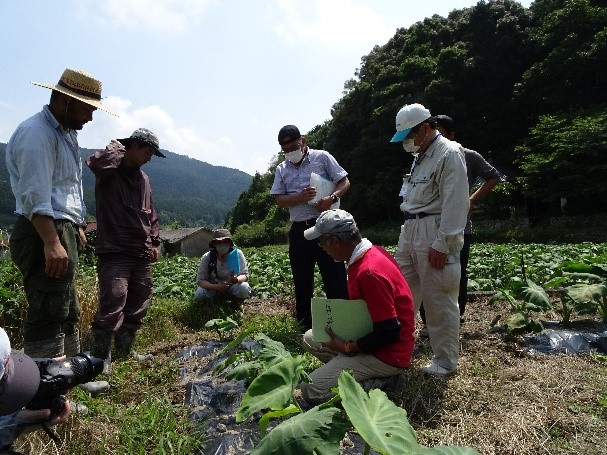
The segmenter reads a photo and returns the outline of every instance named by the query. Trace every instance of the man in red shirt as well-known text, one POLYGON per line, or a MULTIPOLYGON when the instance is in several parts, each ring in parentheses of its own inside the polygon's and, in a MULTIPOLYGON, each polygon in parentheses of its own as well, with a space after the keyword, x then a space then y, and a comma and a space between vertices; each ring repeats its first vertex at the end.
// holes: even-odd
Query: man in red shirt
POLYGON ((317 239, 321 247, 337 262, 347 261, 349 299, 361 299, 365 301, 373 324, 373 331, 357 340, 343 340, 327 328, 331 340, 327 343, 313 342, 311 329, 304 334, 304 347, 326 364, 310 374, 312 383, 301 383, 302 398, 311 403, 322 403, 334 396, 330 388, 337 386, 337 381, 342 370, 352 370, 355 378, 359 382, 367 379, 394 376, 410 366, 414 342, 414 308, 411 292, 395 260, 387 251, 362 238, 352 215, 346 211, 337 209, 324 211, 318 218, 314 226, 303 232, 307 240, 317 239))

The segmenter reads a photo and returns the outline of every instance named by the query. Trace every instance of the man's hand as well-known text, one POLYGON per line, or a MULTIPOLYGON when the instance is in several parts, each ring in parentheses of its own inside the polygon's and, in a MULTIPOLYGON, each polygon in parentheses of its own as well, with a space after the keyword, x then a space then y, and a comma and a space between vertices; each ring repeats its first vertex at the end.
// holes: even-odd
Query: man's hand
POLYGON ((223 282, 218 282, 220 283, 216 283, 214 289, 219 292, 223 293, 227 291, 229 289, 230 285, 230 284, 223 282))
POLYGON ((336 335, 335 334, 330 327, 326 327, 325 332, 330 336, 330 341, 323 343, 323 347, 331 350, 336 352, 345 353, 345 341, 336 335))
POLYGON ((313 199, 316 195, 316 188, 312 187, 307 187, 302 190, 298 195, 301 202, 302 203, 306 203, 313 199))
POLYGON ((87 244, 87 239, 84 230, 81 226, 79 226, 78 231, 80 239, 82 246, 83 250, 85 248, 87 244))
POLYGON ((330 209, 332 204, 334 203, 332 198, 330 195, 319 200, 315 205, 317 209, 321 212, 323 212, 330 209))
POLYGON ((66 274, 68 269, 68 255, 65 249, 57 237, 55 242, 44 244, 45 266, 45 273, 51 277, 58 278, 66 274))
POLYGON ((70 414, 70 407, 69 400, 65 400, 65 404, 63 409, 60 414, 51 417, 51 409, 43 409, 35 410, 23 409, 16 414, 16 418, 29 423, 38 423, 46 422, 48 426, 52 426, 67 422, 70 414))
POLYGON ((428 254, 428 259, 431 267, 439 270, 443 269, 446 263, 447 259, 447 254, 437 251, 430 247, 428 254))

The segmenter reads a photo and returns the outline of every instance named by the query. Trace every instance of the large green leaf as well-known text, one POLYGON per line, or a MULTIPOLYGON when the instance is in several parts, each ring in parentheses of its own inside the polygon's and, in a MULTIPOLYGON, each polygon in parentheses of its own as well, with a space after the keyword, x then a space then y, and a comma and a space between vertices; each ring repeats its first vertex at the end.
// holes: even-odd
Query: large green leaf
POLYGON ((607 287, 602 284, 590 284, 578 283, 566 288, 566 290, 569 295, 576 303, 597 302, 607 297, 607 287))
POLYGON ((252 381, 244 395, 239 409, 236 415, 236 422, 241 423, 256 412, 264 409, 279 410, 286 408, 290 403, 293 395, 293 391, 298 381, 305 362, 304 356, 298 356, 293 358, 288 358, 264 371, 252 381))
POLYGON ((385 455, 394 455, 406 453, 412 453, 420 447, 416 440, 416 434, 407 419, 407 414, 405 410, 397 406, 389 400, 384 392, 378 389, 373 389, 367 394, 350 373, 343 371, 338 379, 339 393, 342 400, 342 404, 352 423, 363 439, 374 449, 385 455))
POLYGON ((316 407, 306 412, 295 416, 283 422, 270 431, 250 454, 251 455, 338 455, 340 451, 340 442, 344 437, 350 424, 341 411, 334 407, 322 409, 316 407))
POLYGON ((447 455, 479 455, 475 449, 455 446, 451 447, 439 446, 430 448, 419 445, 416 441, 416 433, 409 423, 406 411, 389 400, 384 392, 378 389, 373 389, 367 394, 349 372, 343 371, 338 379, 339 393, 344 409, 357 431, 369 446, 384 455, 424 454, 447 455))
POLYGON ((532 281, 528 280, 526 285, 520 289, 520 295, 527 304, 527 308, 534 311, 545 310, 552 308, 551 300, 543 288, 532 281))

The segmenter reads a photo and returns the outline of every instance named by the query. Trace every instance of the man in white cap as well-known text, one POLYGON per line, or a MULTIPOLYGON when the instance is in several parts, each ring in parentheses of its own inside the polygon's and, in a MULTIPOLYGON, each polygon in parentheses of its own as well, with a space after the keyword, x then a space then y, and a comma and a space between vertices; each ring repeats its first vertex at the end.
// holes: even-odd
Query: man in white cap
POLYGON ((28 302, 28 312, 23 326, 24 352, 31 357, 50 358, 64 355, 71 356, 80 352, 80 342, 77 327, 80 316, 80 309, 75 286, 75 275, 78 264, 78 252, 86 243, 84 232, 86 214, 82 186, 82 165, 76 133, 91 120, 96 109, 107 110, 101 102, 101 82, 84 71, 66 69, 57 84, 32 83, 52 90, 49 103, 38 113, 21 123, 11 137, 6 148, 6 162, 15 199, 17 219, 10 241, 11 257, 23 275, 23 282, 28 302))
MULTIPOLYGON (((159 235, 159 220, 153 203, 152 189, 148 175, 140 168, 154 157, 166 158, 159 148, 159 140, 153 132, 145 128, 138 128, 128 138, 113 140, 103 149, 97 151, 85 161, 96 178, 95 195, 96 201, 97 235, 95 243, 95 251, 98 258, 97 270, 99 285, 99 307, 92 323, 93 344, 92 355, 107 360, 105 372, 109 374, 110 356, 113 337, 117 358, 125 358, 131 354, 136 334, 149 308, 152 297, 152 263, 158 259, 159 235)), ((133 352, 136 359, 143 360, 147 357, 133 352)))
MULTIPOLYGON (((313 382, 300 384, 302 396, 307 402, 317 404, 327 401, 335 394, 330 390, 335 387, 342 371, 352 370, 356 381, 394 376, 410 366, 414 342, 414 308, 410 290, 393 257, 383 248, 372 245, 369 240, 362 238, 352 215, 344 210, 332 209, 324 212, 319 216, 314 226, 305 230, 304 235, 307 240, 314 240, 336 261, 347 261, 348 289, 350 299, 361 299, 365 302, 373 323, 373 331, 355 340, 344 340, 328 329, 329 343, 314 342, 311 329, 304 334, 304 348, 326 364, 309 374, 313 382)), ((356 318, 358 314, 352 314, 351 318, 356 318)))
POLYGON ((22 408, 30 402, 37 392, 40 382, 40 371, 35 362, 28 356, 12 350, 9 339, 4 329, 0 327, 0 453, 6 453, 14 441, 20 434, 37 429, 43 424, 48 427, 54 425, 67 422, 70 411, 69 401, 65 401, 64 407, 60 414, 51 416, 51 409, 28 410, 22 408))
POLYGON ((396 133, 390 142, 402 142, 404 149, 415 156, 410 173, 405 176, 400 194, 404 198, 400 208, 404 213, 404 224, 402 225, 395 258, 410 287, 414 300, 416 313, 423 301, 426 314, 428 332, 433 353, 432 363, 423 368, 424 372, 437 375, 445 375, 457 371, 459 352, 459 317, 458 298, 460 275, 459 255, 463 244, 463 234, 467 219, 468 207, 468 187, 465 162, 458 144, 444 138, 436 129, 436 121, 422 104, 412 104, 402 107, 396 117, 396 133))

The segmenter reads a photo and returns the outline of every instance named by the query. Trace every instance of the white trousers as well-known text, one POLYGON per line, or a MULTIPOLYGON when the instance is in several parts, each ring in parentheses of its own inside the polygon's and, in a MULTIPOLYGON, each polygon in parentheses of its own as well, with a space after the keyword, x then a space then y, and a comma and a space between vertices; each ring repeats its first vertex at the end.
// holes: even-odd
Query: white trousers
POLYGON ((444 268, 440 270, 431 267, 428 258, 428 253, 432 243, 437 237, 440 216, 428 216, 421 219, 408 220, 402 225, 395 258, 411 290, 415 307, 415 314, 419 311, 422 301, 424 306, 426 317, 426 323, 435 363, 448 370, 457 370, 459 354, 459 312, 458 299, 460 275, 461 271, 459 257, 459 252, 463 243, 463 232, 461 244, 453 245, 453 250, 448 254, 447 263, 444 268))

